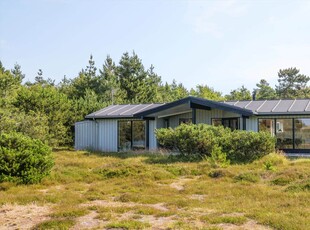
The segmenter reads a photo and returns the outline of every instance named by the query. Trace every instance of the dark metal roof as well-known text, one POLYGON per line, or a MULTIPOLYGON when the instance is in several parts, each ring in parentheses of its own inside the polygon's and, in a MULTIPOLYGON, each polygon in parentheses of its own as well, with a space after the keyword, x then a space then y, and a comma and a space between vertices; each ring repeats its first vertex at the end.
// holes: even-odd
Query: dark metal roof
POLYGON ((216 108, 219 109, 240 114, 244 116, 249 116, 254 115, 252 111, 245 108, 242 108, 231 105, 227 103, 218 102, 200 98, 190 96, 173 102, 168 103, 158 107, 152 109, 148 109, 135 114, 136 117, 146 117, 152 114, 157 113, 162 111, 179 105, 188 103, 190 106, 190 108, 194 108, 198 105, 203 107, 206 109, 216 108))
POLYGON ((283 115, 310 114, 310 99, 280 99, 278 100, 268 100, 246 101, 230 101, 224 102, 222 103, 227 104, 235 106, 240 108, 245 109, 251 110, 254 114, 259 115, 275 115, 279 114, 283 115))
POLYGON ((90 114, 85 117, 85 118, 89 119, 108 118, 130 118, 134 117, 135 114, 143 111, 161 106, 162 104, 125 104, 123 105, 112 105, 90 114))
POLYGON ((165 104, 138 104, 112 105, 90 114, 86 116, 86 119, 94 119, 131 118, 135 117, 139 118, 152 116, 156 113, 179 106, 183 104, 188 104, 188 108, 196 108, 209 109, 213 108, 236 113, 246 116, 257 115, 285 115, 310 114, 310 99, 269 100, 245 101, 234 101, 218 102, 200 98, 192 97, 187 97, 176 101, 165 104))

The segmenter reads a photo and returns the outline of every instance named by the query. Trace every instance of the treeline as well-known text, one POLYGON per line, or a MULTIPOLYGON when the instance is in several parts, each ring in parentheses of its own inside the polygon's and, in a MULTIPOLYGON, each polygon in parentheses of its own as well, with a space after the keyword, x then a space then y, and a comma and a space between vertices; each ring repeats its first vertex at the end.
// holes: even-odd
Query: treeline
POLYGON ((108 56, 101 67, 96 66, 91 55, 87 66, 80 71, 77 77, 70 79, 65 77, 57 84, 53 79, 45 77, 43 71, 39 70, 33 82, 23 82, 25 76, 22 72, 20 65, 16 64, 12 70, 6 69, 0 61, 0 133, 18 132, 40 140, 53 147, 65 145, 73 145, 74 123, 84 119, 85 115, 112 104, 135 103, 170 102, 190 95, 213 100, 251 100, 253 93, 257 99, 300 98, 310 97, 310 91, 308 85, 309 77, 302 74, 295 68, 280 70, 278 74, 278 85, 273 89, 264 78, 257 84, 257 88, 251 92, 243 86, 232 91, 227 96, 206 85, 197 85, 195 89, 187 90, 182 84, 174 80, 170 83, 163 83, 161 77, 154 71, 154 67, 145 68, 137 54, 125 52, 117 64, 108 56))

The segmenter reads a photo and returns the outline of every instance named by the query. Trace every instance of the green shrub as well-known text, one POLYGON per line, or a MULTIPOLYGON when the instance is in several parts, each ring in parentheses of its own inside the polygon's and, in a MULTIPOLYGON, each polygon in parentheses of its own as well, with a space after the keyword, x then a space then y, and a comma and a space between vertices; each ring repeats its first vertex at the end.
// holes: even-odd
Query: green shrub
POLYGON ((235 163, 244 163, 251 162, 264 156, 275 150, 275 138, 268 133, 264 132, 251 132, 238 130, 232 131, 229 129, 221 126, 217 127, 204 124, 200 124, 196 125, 192 124, 182 124, 174 129, 160 129, 156 130, 156 136, 160 145, 165 148, 178 150, 182 156, 190 156, 197 155, 202 158, 211 157, 211 161, 214 160, 220 163, 228 164, 229 160, 235 163))
POLYGON ((0 182, 8 181, 27 184, 40 182, 44 176, 48 175, 54 163, 53 162, 52 154, 50 149, 47 145, 43 144, 40 140, 32 139, 19 133, 11 133, 9 134, 0 134, 0 182))
POLYGON ((165 149, 172 150, 174 149, 176 145, 175 140, 175 130, 171 128, 165 128, 167 129, 162 128, 164 129, 159 129, 154 132, 156 132, 156 136, 160 146, 164 147, 165 149))
POLYGON ((262 164, 265 170, 276 171, 276 166, 281 165, 287 164, 288 163, 288 159, 286 158, 284 154, 277 152, 273 153, 271 153, 265 156, 260 160, 255 163, 258 164, 262 164))
POLYGON ((227 160, 227 156, 224 152, 223 154, 221 147, 218 147, 216 144, 211 151, 211 156, 206 158, 206 160, 210 163, 211 167, 216 168, 221 167, 225 167, 229 166, 230 162, 230 160, 227 160))
POLYGON ((275 150, 275 139, 269 133, 265 132, 257 132, 236 130, 231 133, 230 137, 228 142, 223 144, 222 149, 227 155, 228 159, 234 162, 244 163, 251 162, 255 160, 259 159, 275 150))

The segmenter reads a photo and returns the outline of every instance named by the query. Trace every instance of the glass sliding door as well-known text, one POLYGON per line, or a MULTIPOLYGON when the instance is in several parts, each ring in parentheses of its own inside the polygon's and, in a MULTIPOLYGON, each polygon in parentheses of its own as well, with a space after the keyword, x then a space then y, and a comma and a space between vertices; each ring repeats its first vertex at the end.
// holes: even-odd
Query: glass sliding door
POLYGON ((132 128, 131 121, 119 121, 118 124, 118 130, 119 142, 118 146, 119 150, 124 151, 129 150, 131 149, 132 131, 131 133, 132 128))
POLYGON ((276 129, 277 147, 280 149, 293 149, 293 119, 276 119, 276 129))
POLYGON ((310 118, 298 118, 294 119, 295 135, 294 143, 296 149, 310 149, 310 118))
POLYGON ((118 121, 118 149, 121 151, 127 151, 133 149, 145 149, 146 145, 146 138, 145 121, 118 121))
POLYGON ((132 147, 134 149, 144 149, 145 147, 145 121, 132 121, 132 125, 133 133, 132 131, 133 136, 132 147))
POLYGON ((258 119, 258 127, 259 131, 265 131, 269 132, 273 135, 276 135, 277 143, 277 148, 282 149, 304 149, 310 150, 310 118, 282 118, 284 119, 272 118, 267 119, 262 119, 258 119))

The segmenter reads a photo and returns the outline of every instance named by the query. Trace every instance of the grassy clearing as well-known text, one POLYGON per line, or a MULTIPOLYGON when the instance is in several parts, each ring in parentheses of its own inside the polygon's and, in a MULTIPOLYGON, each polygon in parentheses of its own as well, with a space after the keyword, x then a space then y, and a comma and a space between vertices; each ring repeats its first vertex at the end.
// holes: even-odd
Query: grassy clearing
POLYGON ((310 218, 308 214, 310 205, 310 160, 288 160, 282 156, 274 154, 269 155, 262 159, 247 165, 233 165, 226 168, 212 168, 208 162, 183 162, 174 157, 158 155, 126 153, 122 154, 91 154, 86 152, 64 151, 54 152, 56 162, 51 175, 43 180, 41 184, 24 186, 18 186, 12 183, 0 183, 0 205, 8 204, 25 205, 34 204, 49 207, 48 219, 33 227, 37 229, 102 228, 144 229, 152 227, 176 229, 223 229, 226 225, 249 229, 256 227, 282 229, 307 229, 310 218))

